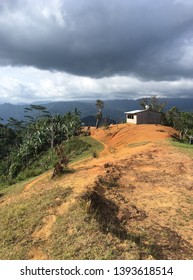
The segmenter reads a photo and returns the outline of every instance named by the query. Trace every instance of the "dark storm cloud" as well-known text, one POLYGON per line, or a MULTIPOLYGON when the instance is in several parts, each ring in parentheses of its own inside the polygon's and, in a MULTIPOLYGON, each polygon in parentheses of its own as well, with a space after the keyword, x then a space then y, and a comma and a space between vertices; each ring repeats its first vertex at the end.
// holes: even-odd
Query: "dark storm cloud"
POLYGON ((34 1, 7 1, 0 1, 0 65, 7 65, 32 66, 42 69, 66 71, 73 74, 97 77, 131 74, 150 79, 175 79, 181 77, 193 77, 193 58, 192 54, 193 48, 193 1, 165 0, 158 1, 152 0, 124 0, 120 1, 114 0, 82 0, 46 1, 42 0, 34 1))

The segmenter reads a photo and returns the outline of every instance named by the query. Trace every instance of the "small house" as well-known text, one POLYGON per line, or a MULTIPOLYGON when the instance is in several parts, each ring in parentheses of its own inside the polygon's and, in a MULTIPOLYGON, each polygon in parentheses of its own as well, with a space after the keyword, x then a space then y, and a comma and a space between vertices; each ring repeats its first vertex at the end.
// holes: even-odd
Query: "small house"
POLYGON ((150 109, 147 105, 145 110, 137 110, 126 112, 125 111, 126 117, 126 123, 137 124, 160 124, 161 122, 161 113, 157 111, 150 109))

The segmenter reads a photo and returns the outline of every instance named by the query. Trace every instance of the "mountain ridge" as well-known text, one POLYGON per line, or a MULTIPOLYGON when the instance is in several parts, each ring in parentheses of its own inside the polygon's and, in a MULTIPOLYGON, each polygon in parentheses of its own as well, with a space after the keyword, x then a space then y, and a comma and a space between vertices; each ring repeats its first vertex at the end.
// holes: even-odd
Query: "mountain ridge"
MULTIPOLYGON (((96 110, 95 101, 81 101, 75 100, 77 101, 60 101, 44 103, 40 102, 35 102, 35 104, 41 104, 47 108, 52 114, 64 114, 68 111, 73 111, 76 107, 81 113, 81 117, 84 118, 90 116, 96 116, 96 110)), ((125 119, 124 112, 131 110, 140 109, 140 105, 139 103, 141 99, 134 100, 130 99, 114 99, 110 100, 105 100, 104 105, 103 116, 109 118, 118 122, 120 122, 125 119)), ((0 104, 0 118, 4 119, 5 123, 11 117, 20 120, 24 120, 24 111, 25 107, 29 106, 30 104, 20 105, 8 103, 3 103, 5 104, 0 104)), ((178 107, 180 110, 184 111, 193 112, 193 98, 184 99, 180 98, 161 98, 160 100, 167 103, 165 109, 167 110, 174 106, 178 107)))

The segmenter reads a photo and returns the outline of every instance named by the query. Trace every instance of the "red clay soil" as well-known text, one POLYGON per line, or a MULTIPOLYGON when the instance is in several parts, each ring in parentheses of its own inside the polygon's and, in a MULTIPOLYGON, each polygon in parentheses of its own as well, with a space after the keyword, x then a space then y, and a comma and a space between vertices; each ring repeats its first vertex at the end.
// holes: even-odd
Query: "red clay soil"
POLYGON ((120 124, 111 126, 107 129, 100 129, 96 130, 95 128, 92 128, 91 133, 92 137, 93 137, 108 145, 109 146, 117 148, 125 146, 128 144, 133 143, 147 141, 156 141, 163 140, 170 137, 176 132, 173 128, 159 125, 141 125, 123 124, 120 124))

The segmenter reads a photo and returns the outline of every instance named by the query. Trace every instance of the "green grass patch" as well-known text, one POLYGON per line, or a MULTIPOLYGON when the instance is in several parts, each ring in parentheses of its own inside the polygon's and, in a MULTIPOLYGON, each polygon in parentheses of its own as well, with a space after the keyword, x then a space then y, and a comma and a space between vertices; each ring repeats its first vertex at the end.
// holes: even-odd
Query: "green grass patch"
POLYGON ((82 136, 78 139, 88 145, 88 148, 80 153, 79 154, 75 154, 77 155, 71 159, 71 163, 75 163, 77 161, 85 159, 91 157, 95 157, 92 155, 97 154, 98 156, 100 152, 104 149, 104 145, 98 141, 93 138, 89 136, 82 136))
POLYGON ((0 208, 1 223, 0 224, 0 259, 28 259, 28 254, 33 245, 34 239, 33 241, 32 235, 34 231, 40 229, 42 225, 43 219, 46 215, 49 215, 49 210, 60 205, 65 201, 71 193, 71 188, 63 188, 60 187, 47 190, 37 194, 26 200, 11 204, 0 208))
POLYGON ((152 141, 145 141, 141 142, 131 143, 127 146, 130 147, 132 148, 133 147, 143 146, 148 144, 152 141))
POLYGON ((171 139, 170 138, 169 143, 181 152, 186 154, 192 157, 193 157, 193 145, 191 145, 185 140, 171 139))
POLYGON ((93 138, 89 136, 84 136, 80 138, 81 140, 90 145, 90 151, 95 151, 99 153, 104 149, 104 145, 100 142, 93 138))

